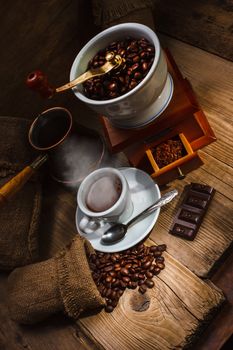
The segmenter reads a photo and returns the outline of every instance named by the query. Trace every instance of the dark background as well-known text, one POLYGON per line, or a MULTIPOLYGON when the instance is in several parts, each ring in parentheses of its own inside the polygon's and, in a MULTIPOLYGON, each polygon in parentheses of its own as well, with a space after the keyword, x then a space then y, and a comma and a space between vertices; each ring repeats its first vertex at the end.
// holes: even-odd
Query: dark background
MULTIPOLYGON (((102 29, 94 25, 90 0, 51 0, 47 1, 25 0, 16 0, 12 1, 0 1, 1 25, 0 42, 1 51, 0 60, 0 115, 9 115, 32 119, 45 108, 58 105, 69 108, 75 119, 81 119, 91 126, 91 122, 86 120, 86 115, 91 114, 90 110, 77 100, 71 91, 56 95, 52 100, 44 100, 28 89, 25 84, 25 79, 29 72, 39 69, 45 72, 54 86, 59 86, 68 81, 70 68, 75 57, 84 44, 95 34, 102 29)), ((233 60, 233 23, 232 18, 233 4, 232 0, 207 0, 203 1, 191 0, 156 0, 154 12, 155 26, 158 31, 169 35, 229 59, 233 60)))

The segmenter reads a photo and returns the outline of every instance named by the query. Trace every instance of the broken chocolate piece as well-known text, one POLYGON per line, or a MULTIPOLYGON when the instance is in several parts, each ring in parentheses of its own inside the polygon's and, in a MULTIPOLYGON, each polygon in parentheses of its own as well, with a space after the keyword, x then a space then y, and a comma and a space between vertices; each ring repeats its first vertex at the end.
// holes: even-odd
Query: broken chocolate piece
POLYGON ((192 183, 184 188, 185 193, 184 198, 173 221, 171 228, 169 231, 172 234, 183 238, 189 240, 193 240, 195 237, 206 213, 215 192, 215 189, 207 185, 200 184, 196 183, 192 183))

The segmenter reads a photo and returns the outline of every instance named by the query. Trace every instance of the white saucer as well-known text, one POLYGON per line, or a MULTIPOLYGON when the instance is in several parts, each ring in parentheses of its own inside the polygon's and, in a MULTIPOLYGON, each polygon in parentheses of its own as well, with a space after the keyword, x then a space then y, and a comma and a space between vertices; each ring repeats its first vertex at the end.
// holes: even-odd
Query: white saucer
MULTIPOLYGON (((111 245, 107 245, 101 244, 100 240, 101 236, 95 232, 88 234, 86 234, 80 230, 79 225, 80 220, 82 219, 84 215, 81 210, 77 207, 75 219, 76 223, 76 227, 81 236, 82 236, 89 240, 95 250, 112 253, 113 252, 118 252, 130 248, 145 238, 154 226, 159 216, 160 208, 155 211, 140 221, 136 223, 129 228, 125 237, 120 241, 111 245)), ((139 169, 126 167, 119 169, 126 178, 128 182, 134 209, 132 214, 128 221, 142 211, 152 204, 161 197, 160 191, 158 186, 147 173, 139 169)))
POLYGON ((124 121, 124 119, 118 121, 116 120, 112 120, 111 123, 115 126, 121 128, 127 129, 138 128, 145 126, 153 121, 160 116, 167 107, 170 102, 172 98, 174 89, 174 85, 173 80, 170 74, 171 73, 168 73, 166 82, 165 83, 164 87, 159 97, 146 109, 144 109, 143 114, 136 118, 128 119, 124 121))

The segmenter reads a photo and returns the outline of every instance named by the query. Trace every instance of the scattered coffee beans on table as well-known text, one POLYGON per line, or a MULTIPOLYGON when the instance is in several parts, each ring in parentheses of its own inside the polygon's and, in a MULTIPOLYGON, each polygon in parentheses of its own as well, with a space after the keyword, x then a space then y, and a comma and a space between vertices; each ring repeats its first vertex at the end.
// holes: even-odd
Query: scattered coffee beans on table
POLYGON ((155 52, 154 46, 145 38, 138 39, 130 38, 126 38, 125 40, 113 42, 104 49, 99 51, 95 56, 88 64, 88 69, 93 68, 97 68, 103 65, 106 61, 105 57, 107 52, 113 52, 120 55, 126 61, 118 69, 114 69, 102 76, 93 78, 83 83, 84 93, 87 97, 96 100, 103 100, 112 99, 122 95, 131 90, 139 84, 147 74, 154 60, 155 52))
POLYGON ((112 312, 117 305, 120 298, 123 294, 126 288, 135 289, 138 287, 138 291, 143 294, 146 292, 147 288, 153 288, 154 284, 153 277, 159 274, 161 270, 165 268, 164 261, 162 254, 166 249, 166 244, 148 247, 143 244, 138 244, 136 246, 124 251, 117 253, 107 253, 97 252, 89 256, 89 263, 93 278, 101 295, 106 301, 106 305, 105 310, 108 312, 112 312))

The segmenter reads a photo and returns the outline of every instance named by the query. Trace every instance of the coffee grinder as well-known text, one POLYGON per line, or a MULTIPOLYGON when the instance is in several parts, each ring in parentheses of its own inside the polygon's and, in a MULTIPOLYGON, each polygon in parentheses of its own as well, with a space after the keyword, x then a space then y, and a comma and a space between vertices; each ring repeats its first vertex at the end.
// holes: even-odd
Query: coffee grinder
POLYGON ((168 71, 173 79, 174 87, 173 97, 167 107, 158 118, 145 126, 141 128, 133 129, 124 129, 113 126, 109 120, 103 114, 100 118, 103 128, 109 149, 113 153, 124 152, 129 161, 132 166, 142 169, 155 178, 158 184, 165 184, 177 178, 182 179, 189 172, 204 164, 198 155, 198 150, 215 141, 216 137, 203 111, 198 103, 191 85, 189 81, 183 77, 169 51, 165 50, 168 68, 168 71), (153 154, 157 146, 174 138, 179 138, 183 144, 184 150, 183 156, 177 160, 161 168, 159 167, 153 154))
MULTIPOLYGON (((99 114, 108 147, 111 153, 124 152, 132 166, 142 169, 155 178, 158 184, 165 184, 176 178, 183 178, 189 172, 203 164, 197 153, 198 150, 216 140, 215 136, 204 113, 198 103, 189 81, 182 76, 170 52, 161 48, 157 36, 149 27, 136 23, 124 23, 109 28, 100 33, 89 41, 78 54, 71 68, 70 77, 71 82, 86 71, 88 62, 93 58, 100 49, 107 47, 110 42, 121 40, 127 35, 137 38, 145 38, 155 46, 155 58, 149 72, 139 85, 124 95, 114 99, 103 101, 92 100, 84 95, 82 85, 73 86, 73 91, 76 96, 99 114), (182 153, 180 157, 163 166, 159 164, 155 156, 157 147, 171 140, 179 140, 182 145, 182 153)), ((59 92, 59 88, 55 90, 59 92)))

